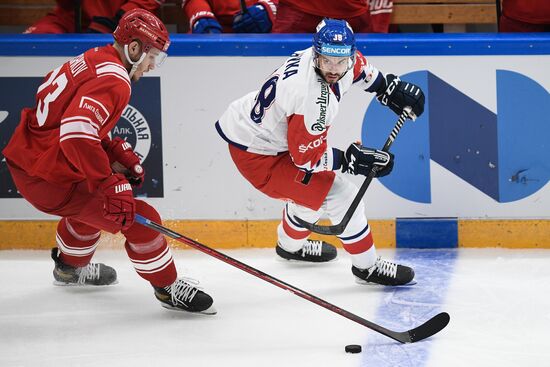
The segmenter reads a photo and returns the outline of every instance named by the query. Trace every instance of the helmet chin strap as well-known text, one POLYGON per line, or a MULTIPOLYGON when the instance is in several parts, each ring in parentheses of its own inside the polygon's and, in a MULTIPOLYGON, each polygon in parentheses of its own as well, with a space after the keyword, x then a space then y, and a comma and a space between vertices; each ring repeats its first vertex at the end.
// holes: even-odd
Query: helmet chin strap
POLYGON ((141 63, 142 63, 146 56, 146 53, 143 52, 141 56, 136 62, 132 61, 129 55, 128 50, 128 44, 124 45, 124 52, 126 59, 132 66, 132 67, 129 73, 129 78, 131 79, 133 75, 141 63))

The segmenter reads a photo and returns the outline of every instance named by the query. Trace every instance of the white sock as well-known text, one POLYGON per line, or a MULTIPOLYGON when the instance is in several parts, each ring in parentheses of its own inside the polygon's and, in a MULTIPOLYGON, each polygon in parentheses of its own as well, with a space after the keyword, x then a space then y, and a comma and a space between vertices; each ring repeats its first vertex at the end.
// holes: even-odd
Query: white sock
POLYGON ((356 267, 362 270, 367 269, 371 267, 375 264, 377 257, 377 253, 374 244, 370 249, 364 252, 359 254, 351 255, 352 260, 352 264, 356 267))
POLYGON ((279 224, 277 231, 278 233, 278 242, 280 247, 289 252, 296 252, 302 249, 307 238, 301 239, 294 239, 288 236, 284 230, 282 224, 279 224))

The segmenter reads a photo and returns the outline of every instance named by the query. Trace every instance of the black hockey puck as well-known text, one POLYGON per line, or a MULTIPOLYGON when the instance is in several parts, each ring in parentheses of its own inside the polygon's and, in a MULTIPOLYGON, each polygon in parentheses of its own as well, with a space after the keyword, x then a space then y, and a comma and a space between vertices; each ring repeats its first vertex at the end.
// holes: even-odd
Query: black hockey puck
POLYGON ((362 351, 362 347, 359 345, 346 345, 345 350, 346 353, 354 353, 352 354, 361 353, 362 351))

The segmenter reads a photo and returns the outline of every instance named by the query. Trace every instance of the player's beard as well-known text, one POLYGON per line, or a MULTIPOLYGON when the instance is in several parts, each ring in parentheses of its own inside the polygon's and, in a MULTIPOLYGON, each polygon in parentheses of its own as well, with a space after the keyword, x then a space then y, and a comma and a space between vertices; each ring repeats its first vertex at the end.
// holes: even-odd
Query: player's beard
POLYGON ((336 73, 324 71, 323 71, 320 73, 324 80, 329 84, 336 84, 339 80, 343 79, 342 78, 346 73, 347 72, 341 73, 336 73))

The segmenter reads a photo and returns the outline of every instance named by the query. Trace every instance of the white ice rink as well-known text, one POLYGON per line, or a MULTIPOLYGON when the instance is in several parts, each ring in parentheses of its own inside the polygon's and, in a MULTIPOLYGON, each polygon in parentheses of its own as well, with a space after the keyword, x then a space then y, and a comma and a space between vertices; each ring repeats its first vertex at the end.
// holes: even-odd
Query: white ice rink
POLYGON ((207 366, 270 367, 375 366, 424 367, 481 366, 485 367, 550 366, 550 250, 463 249, 459 250, 379 250, 380 254, 413 265, 417 274, 417 285, 395 289, 354 284, 348 256, 341 250, 338 262, 321 265, 292 264, 276 261, 273 250, 225 250, 228 255, 371 321, 397 331, 411 329, 442 310, 451 314, 450 325, 436 336, 415 344, 401 345, 343 317, 287 292, 216 259, 194 250, 174 251, 179 273, 196 277, 214 298, 218 312, 216 316, 194 315, 165 310, 155 299, 151 287, 134 272, 123 251, 99 250, 94 259, 116 267, 120 281, 116 286, 95 288, 59 287, 52 285, 52 262, 47 251, 0 251, 0 366, 207 366), (363 346, 362 354, 345 354, 345 344, 359 344, 363 346))

